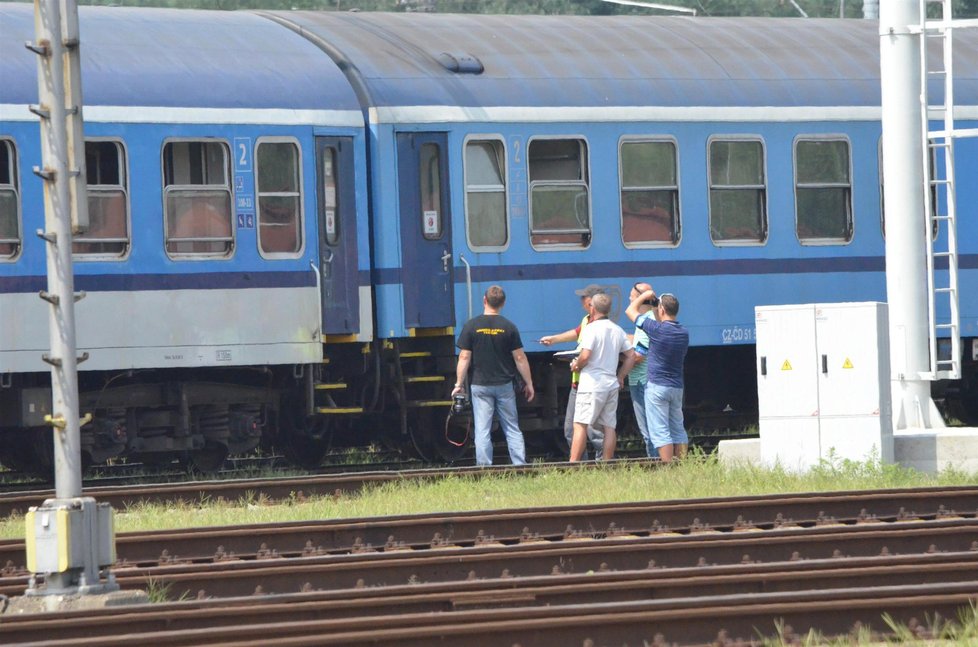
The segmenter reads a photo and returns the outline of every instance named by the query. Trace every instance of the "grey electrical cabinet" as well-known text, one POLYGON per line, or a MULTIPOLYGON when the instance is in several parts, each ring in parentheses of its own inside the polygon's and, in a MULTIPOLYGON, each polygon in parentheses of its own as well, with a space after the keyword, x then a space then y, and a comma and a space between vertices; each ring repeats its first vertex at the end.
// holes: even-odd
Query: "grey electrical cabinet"
POLYGON ((871 457, 893 462, 887 306, 883 302, 759 306, 755 308, 760 441, 762 462, 768 465, 779 464, 790 470, 804 470, 831 456, 862 461, 871 457))

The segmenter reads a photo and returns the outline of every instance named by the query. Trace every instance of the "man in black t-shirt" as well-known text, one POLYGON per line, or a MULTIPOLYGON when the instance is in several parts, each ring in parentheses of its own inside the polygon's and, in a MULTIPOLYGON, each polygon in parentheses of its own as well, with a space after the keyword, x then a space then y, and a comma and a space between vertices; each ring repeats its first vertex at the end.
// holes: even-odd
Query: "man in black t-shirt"
POLYGON ((525 444, 519 427, 514 386, 514 379, 518 371, 524 383, 523 392, 529 402, 535 396, 530 369, 516 325, 498 313, 505 303, 505 294, 502 288, 494 285, 487 290, 483 298, 484 312, 468 321, 460 333, 457 345, 461 349, 457 367, 457 377, 452 396, 464 392, 464 386, 471 372, 471 392, 477 465, 491 465, 493 451, 490 435, 493 415, 498 414, 500 425, 505 434, 511 460, 514 465, 525 464, 525 444))

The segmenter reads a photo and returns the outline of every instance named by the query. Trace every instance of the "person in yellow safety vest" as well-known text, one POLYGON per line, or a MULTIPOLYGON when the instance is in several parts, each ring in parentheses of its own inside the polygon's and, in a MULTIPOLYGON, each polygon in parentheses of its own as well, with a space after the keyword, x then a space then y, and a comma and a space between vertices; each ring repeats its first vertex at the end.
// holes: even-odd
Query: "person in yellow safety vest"
MULTIPOLYGON (((571 381, 572 381, 565 413, 564 432, 569 449, 573 439, 573 422, 577 390, 580 374, 579 372, 572 372, 571 381)), ((545 336, 540 339, 540 343, 547 346, 557 343, 573 341, 579 343, 582 332, 591 320, 590 314, 586 314, 577 327, 558 334, 545 336)), ((582 289, 576 290, 575 294, 581 298, 581 305, 586 313, 590 313, 591 300, 594 295, 607 293, 604 287, 596 284, 591 284, 582 289)), ((603 454, 604 435, 602 430, 587 426, 587 437, 596 459, 600 461, 603 454)), ((583 458, 587 460, 587 450, 583 458)))

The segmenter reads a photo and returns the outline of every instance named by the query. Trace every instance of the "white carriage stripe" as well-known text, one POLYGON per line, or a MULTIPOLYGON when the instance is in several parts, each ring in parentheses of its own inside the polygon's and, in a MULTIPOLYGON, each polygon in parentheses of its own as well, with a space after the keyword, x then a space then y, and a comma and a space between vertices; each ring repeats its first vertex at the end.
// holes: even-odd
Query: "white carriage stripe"
MULTIPOLYGON (((870 106, 721 107, 600 106, 596 107, 469 107, 433 106, 376 107, 369 110, 370 124, 405 123, 517 122, 611 122, 634 121, 725 122, 880 121, 881 108, 870 106)), ((94 122, 127 123, 248 124, 300 125, 318 126, 363 127, 362 113, 354 110, 315 110, 159 107, 143 106, 85 106, 84 120, 94 122)), ((35 121, 39 118, 22 104, 0 104, 0 121, 35 121)), ((955 106, 956 120, 978 120, 978 106, 955 106)), ((931 119, 940 118, 935 112, 931 119)))
MULTIPOLYGON (((874 106, 710 107, 610 106, 584 107, 469 107, 432 105, 370 108, 368 121, 372 124, 401 123, 489 122, 611 122, 634 121, 714 122, 855 121, 880 121, 882 108, 874 106)), ((978 106, 956 106, 955 119, 978 119, 978 106)))
MULTIPOLYGON (((362 113, 356 110, 313 110, 226 108, 193 108, 150 106, 111 106, 89 105, 83 108, 84 121, 119 123, 172 123, 195 124, 259 124, 360 127, 364 125, 362 113)), ((26 104, 0 104, 0 121, 38 121, 38 116, 30 112, 26 104)))

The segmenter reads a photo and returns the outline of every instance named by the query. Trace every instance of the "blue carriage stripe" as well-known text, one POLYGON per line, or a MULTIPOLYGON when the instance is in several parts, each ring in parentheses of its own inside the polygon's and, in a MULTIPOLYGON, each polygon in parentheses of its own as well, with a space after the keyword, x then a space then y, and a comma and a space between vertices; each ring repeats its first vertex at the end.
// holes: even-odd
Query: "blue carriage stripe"
MULTIPOLYGON (((625 277, 685 276, 792 274, 838 272, 884 272, 886 260, 881 256, 846 257, 707 260, 620 261, 587 263, 575 262, 487 266, 472 266, 472 278, 474 282, 594 278, 625 277)), ((371 271, 374 285, 396 284, 401 282, 399 268, 380 268, 371 271)), ((456 266, 455 283, 464 283, 466 279, 464 268, 456 266)), ((971 266, 978 267, 978 255, 973 255, 967 258, 971 266)), ((966 256, 960 256, 960 268, 967 269, 966 256)))
MULTIPOLYGON (((316 286, 316 277, 310 270, 299 272, 280 271, 270 272, 219 272, 168 274, 117 274, 75 275, 75 289, 94 292, 175 290, 189 290, 283 288, 312 287, 316 286)), ((0 293, 12 293, 35 292, 47 289, 47 278, 42 275, 29 276, 0 277, 0 293)))
MULTIPOLYGON (((881 256, 707 260, 679 260, 480 266, 472 267, 472 278, 474 282, 511 281, 623 277, 753 275, 857 272, 855 273, 885 272, 885 259, 881 256)), ((217 272, 184 274, 96 275, 76 275, 75 289, 94 292, 117 291, 240 289, 315 287, 317 278, 311 271, 281 272, 217 272)), ((36 292, 46 289, 47 281, 44 275, 0 277, 0 293, 36 292)), ((401 268, 376 268, 372 270, 359 270, 359 286, 401 284, 401 268)), ((978 254, 959 255, 959 269, 967 270, 978 269, 978 254)), ((455 283, 464 283, 466 279, 464 268, 458 266, 455 271, 455 283)), ((938 270, 947 267, 946 259, 935 259, 938 270)))

